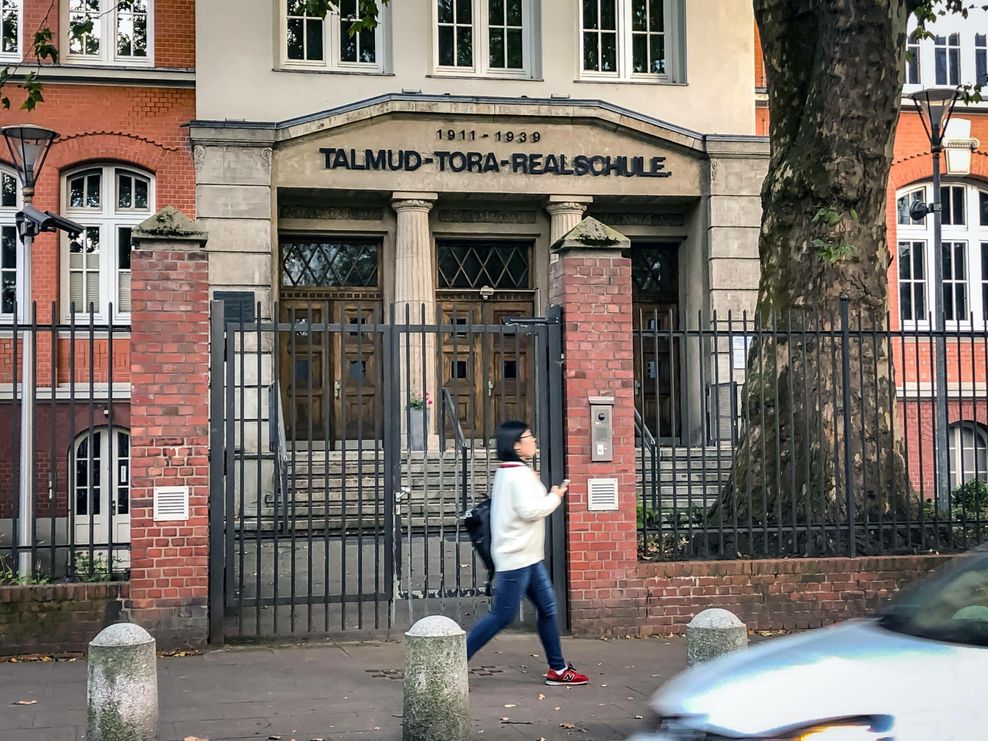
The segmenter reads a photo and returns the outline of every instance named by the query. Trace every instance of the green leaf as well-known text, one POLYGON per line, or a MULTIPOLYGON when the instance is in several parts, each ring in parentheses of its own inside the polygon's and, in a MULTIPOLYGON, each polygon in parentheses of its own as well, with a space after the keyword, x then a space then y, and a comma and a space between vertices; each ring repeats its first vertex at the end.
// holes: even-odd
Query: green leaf
POLYGON ((850 212, 850 215, 853 220, 858 220, 858 213, 856 209, 852 208, 850 212))

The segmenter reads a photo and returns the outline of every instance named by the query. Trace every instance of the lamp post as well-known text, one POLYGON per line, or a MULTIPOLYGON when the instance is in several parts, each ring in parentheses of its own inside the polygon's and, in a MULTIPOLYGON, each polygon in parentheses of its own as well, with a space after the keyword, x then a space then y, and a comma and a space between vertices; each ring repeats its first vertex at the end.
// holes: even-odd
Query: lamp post
MULTIPOLYGON (((22 185, 23 210, 16 215, 19 237, 20 251, 19 262, 22 287, 18 310, 18 320, 23 327, 32 321, 32 299, 31 250, 33 239, 40 230, 37 221, 26 216, 26 212, 31 211, 35 186, 51 146, 58 134, 53 131, 33 125, 14 125, 0 129, 22 185)), ((30 548, 33 534, 33 464, 34 378, 34 338, 24 333, 22 362, 18 530, 17 543, 19 547, 18 572, 22 578, 32 576, 32 560, 30 548)))
POLYGON ((948 422, 946 389, 947 385, 946 362, 945 313, 943 273, 942 236, 942 213, 940 171, 940 163, 945 132, 960 94, 958 88, 931 88, 914 93, 912 97, 930 143, 933 162, 933 204, 917 203, 910 208, 910 216, 916 220, 922 220, 932 211, 934 219, 934 275, 935 389, 936 407, 935 424, 936 428, 935 451, 936 468, 935 473, 936 497, 938 510, 949 505, 949 474, 947 428, 948 422))

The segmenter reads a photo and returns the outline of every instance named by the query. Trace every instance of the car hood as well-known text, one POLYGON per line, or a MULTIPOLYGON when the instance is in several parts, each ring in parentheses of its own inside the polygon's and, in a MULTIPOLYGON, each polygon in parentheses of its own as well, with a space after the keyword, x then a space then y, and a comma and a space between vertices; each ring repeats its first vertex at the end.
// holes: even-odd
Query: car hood
POLYGON ((869 715, 889 715, 895 718, 897 738, 920 738, 936 729, 932 738, 955 738, 987 721, 984 700, 977 698, 977 688, 988 668, 988 650, 932 641, 884 630, 873 620, 864 620, 772 640, 701 665, 673 678, 653 696, 651 706, 661 716, 688 717, 690 727, 728 735, 756 735, 805 726, 821 721, 869 715))

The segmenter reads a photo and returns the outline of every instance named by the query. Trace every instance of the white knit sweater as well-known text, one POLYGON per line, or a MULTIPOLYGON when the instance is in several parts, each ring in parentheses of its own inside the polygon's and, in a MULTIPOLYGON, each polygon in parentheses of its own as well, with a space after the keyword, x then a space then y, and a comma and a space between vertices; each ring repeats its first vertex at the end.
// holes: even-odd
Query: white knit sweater
POLYGON ((549 493, 530 467, 522 463, 504 463, 498 469, 495 475, 492 493, 491 524, 492 536, 492 556, 497 572, 508 571, 527 567, 544 559, 545 519, 560 505, 561 499, 557 494, 549 493))

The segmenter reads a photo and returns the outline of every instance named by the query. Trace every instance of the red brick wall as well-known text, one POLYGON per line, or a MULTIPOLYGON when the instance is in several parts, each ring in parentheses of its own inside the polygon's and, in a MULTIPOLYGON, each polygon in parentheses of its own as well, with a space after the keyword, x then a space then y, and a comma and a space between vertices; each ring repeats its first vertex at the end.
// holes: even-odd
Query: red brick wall
MULTIPOLYGON (((35 409, 34 473, 35 483, 35 517, 48 517, 53 513, 60 517, 68 516, 70 451, 75 437, 89 430, 90 416, 88 401, 78 401, 74 405, 58 400, 53 409, 49 400, 39 400, 35 409), (48 499, 49 478, 54 473, 55 479, 54 501, 48 499), (54 448, 51 440, 54 431, 54 448)), ((15 403, 0 403, 0 518, 11 517, 18 490, 20 408, 15 403)), ((130 408, 128 402, 113 402, 112 426, 126 429, 130 427, 130 408)), ((91 421, 94 427, 106 426, 110 420, 108 401, 98 401, 93 404, 91 421)), ((47 532, 40 532, 39 537, 48 542, 47 532)))
POLYGON ((147 242, 133 255, 132 386, 132 567, 128 617, 147 628, 163 644, 205 642, 207 628, 208 564, 208 374, 209 310, 207 253, 199 248, 183 249, 164 242, 147 242), (190 519, 183 522, 153 522, 153 488, 157 486, 188 486, 190 497, 190 519))
POLYGON ((839 621, 871 614, 903 587, 922 578, 932 570, 948 563, 952 556, 920 555, 858 558, 801 559, 656 563, 641 563, 634 577, 622 583, 626 599, 621 607, 613 609, 604 604, 587 613, 586 634, 612 636, 682 633, 693 616, 705 609, 717 607, 733 611, 750 629, 771 630, 814 628, 839 621))
POLYGON ((593 631, 587 623, 590 613, 623 597, 618 585, 637 564, 631 284, 630 259, 597 251, 572 250, 550 265, 550 303, 563 306, 563 331, 565 418, 565 472, 573 482, 565 501, 567 515, 568 571, 571 623, 575 633, 593 631), (590 460, 590 396, 613 396, 613 462, 593 464, 590 460), (587 508, 587 479, 597 477, 618 478, 619 511, 589 512, 587 508))
POLYGON ((0 586, 0 655, 43 653, 85 652, 90 641, 104 628, 118 621, 122 602, 128 595, 128 584, 124 582, 94 584, 72 584, 13 586, 0 586))

